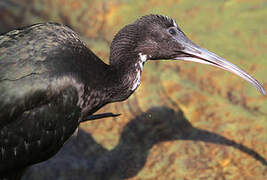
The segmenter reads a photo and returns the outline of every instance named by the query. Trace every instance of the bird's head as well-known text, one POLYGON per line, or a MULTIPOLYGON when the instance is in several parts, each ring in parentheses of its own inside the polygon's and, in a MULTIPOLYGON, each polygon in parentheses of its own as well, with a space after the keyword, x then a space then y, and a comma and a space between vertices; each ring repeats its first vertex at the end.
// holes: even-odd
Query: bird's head
POLYGON ((113 64, 124 64, 129 65, 131 59, 140 59, 144 62, 148 60, 162 60, 167 59, 191 61, 215 66, 233 73, 239 76, 249 82, 259 90, 262 94, 266 94, 264 87, 255 79, 235 65, 229 62, 215 54, 194 44, 182 31, 174 20, 165 16, 159 15, 147 15, 142 17, 133 23, 126 26, 115 36, 111 46, 110 63, 113 64))

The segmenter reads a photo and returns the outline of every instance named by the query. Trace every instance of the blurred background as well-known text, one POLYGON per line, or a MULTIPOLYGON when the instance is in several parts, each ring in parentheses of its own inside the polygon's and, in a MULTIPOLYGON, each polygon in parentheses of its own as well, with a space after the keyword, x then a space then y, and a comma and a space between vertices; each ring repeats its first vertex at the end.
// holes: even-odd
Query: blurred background
MULTIPOLYGON (((106 105, 100 112, 122 113, 121 117, 103 119, 82 124, 77 136, 70 139, 58 154, 46 162, 36 165, 29 169, 23 180, 46 180, 57 179, 61 180, 82 179, 129 179, 133 180, 142 179, 148 180, 161 179, 187 180, 196 179, 214 179, 263 180, 267 178, 267 96, 263 96, 247 82, 232 74, 210 66, 179 61, 146 62, 140 85, 136 93, 125 102, 106 105)), ((251 74, 267 88, 267 1, 263 0, 168 0, 162 1, 152 0, 0 0, 0 33, 19 27, 41 22, 54 21, 67 25, 79 33, 83 41, 100 57, 108 64, 109 47, 113 37, 122 27, 134 21, 141 16, 152 13, 166 15, 177 20, 178 24, 191 40, 239 66, 251 74)))

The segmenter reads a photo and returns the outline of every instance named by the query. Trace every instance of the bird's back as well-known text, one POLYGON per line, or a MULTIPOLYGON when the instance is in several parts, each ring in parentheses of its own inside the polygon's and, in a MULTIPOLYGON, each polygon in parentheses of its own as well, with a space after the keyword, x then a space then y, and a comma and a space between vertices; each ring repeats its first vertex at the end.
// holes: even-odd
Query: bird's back
MULTIPOLYGON (((41 99, 48 95, 48 88, 51 87, 52 80, 61 76, 68 75, 70 67, 75 68, 72 58, 64 59, 64 55, 68 58, 70 53, 65 48, 72 45, 73 39, 79 38, 73 35, 71 38, 66 36, 75 33, 63 25, 52 23, 47 23, 45 24, 38 24, 21 29, 12 31, 0 36, 0 109, 6 109, 0 112, 0 127, 2 127, 11 121, 10 117, 15 116, 26 109, 30 109, 39 104, 45 103, 41 99), (61 63, 65 61, 68 67, 61 63)), ((78 47, 82 47, 82 43, 77 41, 78 47)))
POLYGON ((105 68, 103 63, 82 43, 77 34, 68 27, 54 23, 47 23, 43 24, 38 24, 9 32, 0 36, 0 156, 0 178, 6 176, 27 166, 47 159, 54 155, 77 128, 81 114, 81 108, 79 105, 79 100, 83 92, 85 79, 90 77, 90 73, 95 74, 94 69, 98 69, 105 68), (87 73, 86 68, 93 69, 87 73))

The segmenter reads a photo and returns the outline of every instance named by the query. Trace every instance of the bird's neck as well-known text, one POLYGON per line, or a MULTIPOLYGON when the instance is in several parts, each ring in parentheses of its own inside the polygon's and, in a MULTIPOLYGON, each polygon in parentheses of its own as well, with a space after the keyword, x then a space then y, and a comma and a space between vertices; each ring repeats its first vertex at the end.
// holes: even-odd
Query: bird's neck
POLYGON ((82 111, 84 117, 95 112, 103 106, 108 103, 121 101, 125 100, 136 90, 140 83, 141 74, 143 69, 144 64, 147 59, 146 55, 139 53, 134 56, 130 59, 126 59, 120 63, 107 65, 102 62, 100 62, 101 60, 95 62, 100 64, 97 69, 90 71, 90 75, 95 77, 95 79, 86 83, 82 92, 81 96, 80 106, 83 110, 82 111), (94 86, 94 89, 89 88, 94 86), (101 83, 98 82, 101 81, 101 83))
POLYGON ((116 82, 113 87, 115 93, 113 94, 112 101, 122 101, 126 99, 137 89, 140 84, 141 80, 141 76, 144 65, 144 64, 147 60, 147 55, 140 53, 136 53, 130 57, 128 56, 121 56, 121 59, 118 61, 116 61, 120 63, 112 64, 110 65, 113 70, 113 73, 117 74, 116 75, 116 82))

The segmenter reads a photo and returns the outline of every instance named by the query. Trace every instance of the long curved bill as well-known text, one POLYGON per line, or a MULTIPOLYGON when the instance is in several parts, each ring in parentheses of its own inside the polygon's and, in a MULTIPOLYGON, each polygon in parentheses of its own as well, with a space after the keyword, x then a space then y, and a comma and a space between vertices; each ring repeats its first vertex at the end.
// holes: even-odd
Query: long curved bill
POLYGON ((177 41, 179 41, 179 44, 183 45, 184 49, 179 51, 179 55, 173 59, 189 61, 212 65, 233 73, 239 76, 247 81, 253 85, 261 94, 265 95, 267 93, 266 92, 263 86, 255 79, 247 73, 235 65, 224 59, 209 51, 198 46, 192 42, 183 34, 182 38, 181 35, 177 41))

